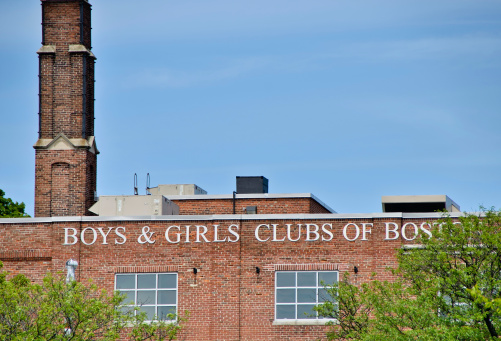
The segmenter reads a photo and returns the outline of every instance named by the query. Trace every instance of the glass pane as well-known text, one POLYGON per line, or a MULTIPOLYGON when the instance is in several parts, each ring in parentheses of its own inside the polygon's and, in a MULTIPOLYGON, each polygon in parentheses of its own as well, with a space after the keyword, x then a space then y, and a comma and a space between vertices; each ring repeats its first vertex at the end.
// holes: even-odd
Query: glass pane
POLYGON ((279 303, 295 303, 295 289, 277 289, 277 293, 276 302, 279 303))
POLYGON ((276 316, 277 319, 295 319, 295 305, 277 305, 277 309, 276 316))
POLYGON ((300 319, 307 319, 316 318, 316 314, 314 310, 313 312, 313 307, 316 305, 298 305, 297 308, 297 318, 300 319))
POLYGON ((135 275, 131 274, 133 275, 117 275, 116 278, 116 288, 117 290, 122 289, 134 289, 135 287, 135 275))
POLYGON ((277 274, 276 278, 277 282, 276 286, 279 287, 295 287, 295 272, 277 272, 277 274))
POLYGON ((147 320, 153 320, 155 316, 155 308, 154 306, 148 307, 143 307, 145 306, 141 307, 140 308, 138 312, 138 313, 145 312, 147 316, 147 320))
POLYGON ((335 301, 333 297, 330 295, 326 289, 321 288, 321 289, 318 290, 318 302, 321 303, 327 301, 335 301))
POLYGON ((138 291, 137 294, 137 305, 145 305, 155 304, 155 291, 138 291))
POLYGON ((158 318, 161 320, 171 320, 175 319, 175 316, 168 316, 168 314, 172 314, 175 315, 176 311, 176 307, 174 306, 161 306, 163 307, 158 307, 158 318))
POLYGON ((122 306, 117 310, 121 311, 119 312, 124 315, 131 314, 133 315, 134 313, 134 307, 132 306, 122 306))
POLYGON ((159 283, 158 284, 158 288, 173 288, 175 289, 177 285, 177 274, 161 274, 158 279, 159 283))
POLYGON ((314 303, 316 303, 316 289, 297 289, 297 302, 314 303))
POLYGON ((123 299, 122 304, 126 305, 129 304, 135 304, 135 291, 126 291, 120 290, 120 294, 125 296, 124 301, 123 299))
POLYGON ((298 272, 297 275, 297 286, 300 287, 306 287, 304 286, 311 287, 316 287, 316 272, 298 272))
POLYGON ((159 290, 157 296, 157 304, 176 304, 176 291, 174 290, 159 290))
POLYGON ((326 285, 330 285, 337 282, 337 272, 319 272, 319 285, 326 285))
POLYGON ((154 274, 142 274, 137 276, 137 282, 138 280, 137 287, 139 289, 155 289, 156 287, 156 275, 154 274))

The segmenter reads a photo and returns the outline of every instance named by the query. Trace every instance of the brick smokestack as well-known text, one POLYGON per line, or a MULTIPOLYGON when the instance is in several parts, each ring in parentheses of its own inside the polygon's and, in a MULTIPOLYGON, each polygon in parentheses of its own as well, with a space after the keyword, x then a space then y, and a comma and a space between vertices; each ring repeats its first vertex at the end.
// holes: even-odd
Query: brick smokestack
POLYGON ((91 51, 91 5, 85 0, 42 0, 42 47, 38 50, 39 60, 39 125, 38 140, 34 146, 36 154, 35 173, 35 217, 54 216, 73 216, 92 215, 88 210, 95 202, 96 180, 96 157, 99 152, 96 147, 94 135, 94 69, 95 57, 91 51))

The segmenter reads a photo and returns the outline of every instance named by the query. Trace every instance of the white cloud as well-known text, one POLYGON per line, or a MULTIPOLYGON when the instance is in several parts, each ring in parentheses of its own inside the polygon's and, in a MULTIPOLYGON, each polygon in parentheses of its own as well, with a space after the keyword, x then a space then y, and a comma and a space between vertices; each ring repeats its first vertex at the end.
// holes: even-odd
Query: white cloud
POLYGON ((464 36, 460 37, 434 38, 394 41, 349 43, 345 45, 336 46, 336 53, 320 53, 316 51, 307 52, 303 51, 299 53, 270 56, 252 56, 230 61, 225 65, 219 65, 199 70, 187 70, 158 67, 154 68, 144 68, 129 77, 127 83, 134 87, 155 86, 178 87, 187 87, 241 77, 257 70, 267 69, 268 72, 291 72, 336 67, 332 62, 353 63, 380 63, 403 62, 430 61, 455 62, 455 67, 479 68, 500 67, 501 55, 501 37, 473 36, 464 36))
POLYGON ((477 60, 490 60, 498 62, 501 54, 501 37, 468 35, 462 36, 438 38, 433 37, 410 40, 379 41, 379 42, 370 41, 350 44, 337 48, 335 53, 325 54, 323 58, 332 58, 341 59, 348 58, 352 61, 365 62, 409 61, 424 60, 450 60, 467 58, 470 62, 477 60))
POLYGON ((487 20, 486 15, 500 9, 501 4, 494 0, 473 1, 469 0, 381 0, 377 1, 367 0, 354 1, 350 0, 257 0, 250 1, 236 0, 188 0, 182 1, 144 0, 139 7, 136 1, 124 0, 118 5, 113 1, 102 0, 95 4, 95 25, 99 25, 99 31, 107 35, 113 35, 115 39, 141 40, 204 39, 250 36, 272 36, 286 34, 303 34, 307 33, 360 31, 381 28, 394 28, 441 25, 448 23, 461 23, 465 24, 487 20))
POLYGON ((130 76, 125 83, 132 87, 154 87, 158 86, 179 88, 177 87, 187 87, 201 85, 231 79, 237 78, 243 75, 265 67, 270 62, 264 58, 248 58, 246 59, 236 60, 231 62, 227 65, 218 67, 212 69, 200 70, 183 71, 166 68, 145 68, 130 76))

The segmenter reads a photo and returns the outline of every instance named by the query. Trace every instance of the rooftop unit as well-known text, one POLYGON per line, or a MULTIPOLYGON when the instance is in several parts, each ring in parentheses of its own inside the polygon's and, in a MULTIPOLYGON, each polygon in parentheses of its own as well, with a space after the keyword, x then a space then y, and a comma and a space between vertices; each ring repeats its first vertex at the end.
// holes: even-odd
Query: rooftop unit
POLYGON ((239 194, 251 194, 264 193, 268 193, 268 179, 263 176, 236 176, 236 192, 239 194))
POLYGON ((411 195, 409 196, 382 196, 382 206, 383 212, 421 213, 447 210, 449 212, 460 212, 460 206, 446 195, 411 195))
POLYGON ((100 216, 140 216, 163 215, 179 215, 179 206, 174 203, 162 195, 131 195, 127 196, 123 195, 121 196, 100 196, 99 199, 89 210, 94 213, 100 216))
POLYGON ((167 196, 174 195, 206 195, 207 191, 194 184, 163 184, 156 187, 150 188, 147 190, 153 195, 163 195, 167 196))

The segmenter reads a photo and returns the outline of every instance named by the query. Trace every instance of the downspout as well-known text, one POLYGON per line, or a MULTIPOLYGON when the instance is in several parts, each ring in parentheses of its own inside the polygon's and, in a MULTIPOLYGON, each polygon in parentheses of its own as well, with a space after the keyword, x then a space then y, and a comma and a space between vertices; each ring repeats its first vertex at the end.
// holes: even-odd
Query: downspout
POLYGON ((83 13, 84 7, 83 1, 81 1, 80 4, 80 44, 83 45, 84 45, 84 40, 83 36, 84 30, 83 13))
POLYGON ((42 43, 41 41, 42 46, 45 45, 45 14, 44 5, 43 1, 41 5, 42 7, 41 11, 42 15, 42 23, 41 21, 42 29, 42 43))
POLYGON ((242 215, 239 221, 240 232, 239 247, 239 280, 238 291, 239 289, 238 296, 239 300, 238 301, 238 340, 241 340, 241 336, 242 316, 241 304, 242 296, 242 252, 243 226, 242 215))
MULTIPOLYGON (((78 270, 78 281, 81 281, 81 271, 82 267, 81 256, 81 242, 82 241, 78 242, 78 265, 79 263, 78 270)), ((82 228, 82 217, 80 217, 79 226, 79 235, 81 238, 82 228)))
POLYGON ((236 214, 236 196, 237 192, 235 191, 233 191, 233 214, 236 214))
MULTIPOLYGON (((87 88, 87 54, 84 54, 82 61, 83 72, 82 83, 83 81, 82 88, 82 138, 86 139, 86 126, 87 112, 86 114, 87 106, 87 102, 86 104, 87 98, 86 94, 87 88)), ((84 21, 83 23, 84 14, 83 16, 84 6, 83 2, 80 2, 80 44, 83 45, 84 43, 84 36, 83 38, 84 30, 84 21)))
POLYGON ((82 86, 82 138, 86 139, 86 126, 87 112, 86 114, 87 106, 87 93, 86 95, 87 87, 86 85, 87 81, 87 54, 83 54, 82 65, 83 69, 82 86))
POLYGON ((38 77, 39 81, 39 91, 38 95, 39 101, 38 120, 38 127, 39 125, 38 132, 38 136, 39 140, 42 136, 41 131, 42 118, 41 114, 42 106, 42 73, 41 75, 42 68, 42 64, 41 55, 38 56, 39 62, 39 67, 38 65, 39 71, 38 77))
MULTIPOLYGON (((39 125, 38 138, 40 139, 42 134, 41 133, 41 128, 42 120, 41 116, 42 100, 41 96, 42 88, 42 65, 41 56, 40 54, 38 55, 39 59, 39 71, 38 75, 39 81, 39 94, 38 92, 39 102, 38 119, 39 125)), ((45 44, 45 14, 44 5, 42 2, 41 6, 42 20, 41 19, 42 33, 42 41, 41 43, 43 47, 45 44)))

